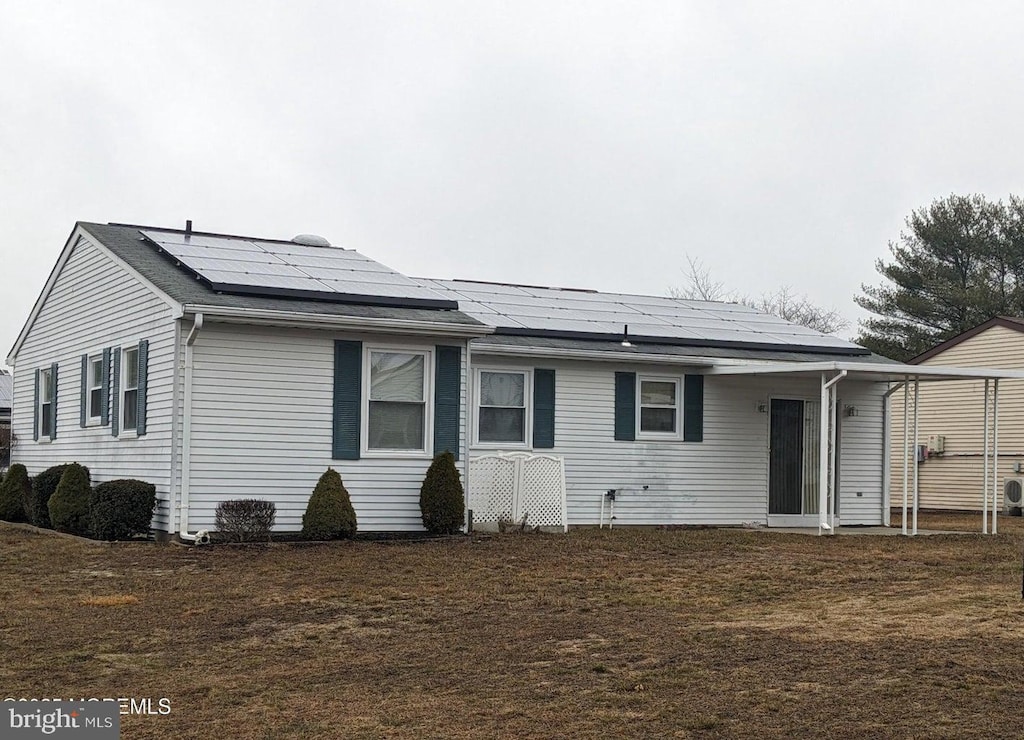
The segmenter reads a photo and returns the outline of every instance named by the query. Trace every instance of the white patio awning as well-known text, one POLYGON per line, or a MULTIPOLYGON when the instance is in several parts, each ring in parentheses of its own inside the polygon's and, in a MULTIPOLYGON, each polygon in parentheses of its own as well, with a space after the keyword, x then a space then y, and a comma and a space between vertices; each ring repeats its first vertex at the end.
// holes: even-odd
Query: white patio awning
POLYGON ((921 382, 984 380, 983 411, 984 445, 983 516, 982 533, 989 532, 989 511, 991 511, 991 533, 997 533, 998 487, 998 408, 1000 380, 1024 380, 1024 371, 989 368, 967 368, 858 361, 720 364, 707 369, 703 374, 717 376, 787 376, 819 380, 821 396, 820 476, 819 533, 835 530, 835 444, 837 384, 841 381, 877 382, 890 384, 883 401, 885 424, 883 431, 883 509, 887 513, 890 507, 890 448, 889 399, 893 392, 903 389, 903 483, 902 530, 904 534, 916 534, 919 505, 919 488, 917 458, 919 443, 919 386, 921 382), (912 529, 908 532, 908 506, 912 511, 912 529), (911 424, 909 399, 913 390, 913 418, 911 424))
POLYGON ((705 371, 706 375, 766 375, 784 374, 792 376, 817 377, 824 373, 836 373, 846 371, 845 380, 884 382, 926 381, 1024 379, 1024 371, 986 368, 964 368, 930 365, 915 365, 900 363, 875 363, 852 361, 727 364, 717 365, 705 371))

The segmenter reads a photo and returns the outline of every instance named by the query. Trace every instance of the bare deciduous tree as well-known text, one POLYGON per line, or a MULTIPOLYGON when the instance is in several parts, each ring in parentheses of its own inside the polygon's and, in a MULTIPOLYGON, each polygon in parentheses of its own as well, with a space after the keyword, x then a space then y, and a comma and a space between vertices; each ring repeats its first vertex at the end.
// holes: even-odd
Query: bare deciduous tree
POLYGON ((757 297, 742 295, 726 289, 723 283, 713 279, 708 268, 699 259, 686 255, 688 267, 685 273, 686 284, 681 287, 670 287, 669 292, 672 297, 681 299, 711 301, 725 301, 745 305, 827 334, 832 334, 849 328, 850 323, 836 308, 827 308, 816 305, 805 295, 796 294, 789 286, 784 286, 773 292, 767 292, 757 297))

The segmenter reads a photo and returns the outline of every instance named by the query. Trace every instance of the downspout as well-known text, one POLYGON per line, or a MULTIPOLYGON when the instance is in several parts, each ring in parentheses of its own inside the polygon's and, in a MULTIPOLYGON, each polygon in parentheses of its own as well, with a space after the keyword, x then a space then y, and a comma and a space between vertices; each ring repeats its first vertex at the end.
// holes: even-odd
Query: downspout
POLYGON ((464 447, 464 467, 465 475, 463 488, 465 496, 464 507, 464 522, 466 523, 467 533, 471 530, 472 524, 470 517, 470 443, 472 432, 472 417, 473 401, 472 391, 471 338, 466 340, 466 379, 465 383, 466 393, 465 402, 463 406, 465 438, 463 443, 464 447))
POLYGON ((820 423, 819 444, 819 519, 818 534, 821 535, 823 530, 830 531, 833 527, 827 522, 828 512, 828 487, 831 478, 829 460, 829 423, 831 418, 830 407, 830 398, 833 386, 848 375, 848 370, 842 370, 827 382, 824 372, 821 376, 820 423))
POLYGON ((179 509, 179 538, 185 541, 203 544, 209 542, 209 534, 207 530, 201 530, 192 535, 188 531, 188 521, 191 465, 190 458, 193 384, 193 346, 204 323, 204 318, 202 312, 194 315, 193 325, 186 340, 185 351, 184 398, 182 441, 182 476, 179 509))

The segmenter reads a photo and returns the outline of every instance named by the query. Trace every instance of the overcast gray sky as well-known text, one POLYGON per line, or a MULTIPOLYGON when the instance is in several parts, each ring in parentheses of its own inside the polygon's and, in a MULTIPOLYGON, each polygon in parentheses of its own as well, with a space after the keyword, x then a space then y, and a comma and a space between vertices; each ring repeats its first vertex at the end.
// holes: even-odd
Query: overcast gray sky
POLYGON ((1023 194, 1024 150, 1021 143, 1024 5, 1010 2, 538 2, 130 2, 0 2, 0 362, 10 349, 76 219, 183 227, 186 217, 200 230, 286 238, 303 231, 320 234, 408 274, 581 287, 662 295, 683 281, 686 253, 702 260, 718 280, 753 295, 786 284, 854 320, 864 315, 851 300, 862 282, 879 282, 874 267, 912 209, 952 193, 1023 194))

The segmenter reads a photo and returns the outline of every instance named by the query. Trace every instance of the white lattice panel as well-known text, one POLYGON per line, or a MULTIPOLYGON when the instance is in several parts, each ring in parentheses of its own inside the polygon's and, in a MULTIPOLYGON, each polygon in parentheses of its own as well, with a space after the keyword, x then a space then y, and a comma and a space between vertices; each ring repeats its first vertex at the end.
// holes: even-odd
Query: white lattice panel
POLYGON ((497 522, 502 519, 509 520, 513 517, 517 469, 517 461, 500 455, 487 455, 472 459, 470 466, 468 508, 472 510, 474 522, 497 522))
POLYGON ((562 458, 545 455, 536 455, 520 461, 521 469, 518 502, 519 516, 527 515, 528 524, 536 526, 559 526, 566 527, 565 502, 565 485, 564 464, 562 458))
POLYGON ((505 520, 520 521, 525 514, 529 526, 561 527, 567 530, 564 460, 559 457, 518 452, 485 455, 472 459, 470 465, 469 508, 473 510, 473 521, 483 523, 505 520))

